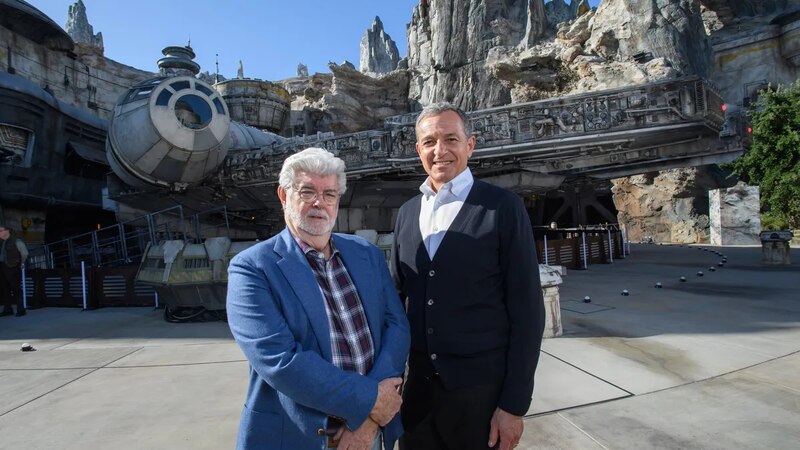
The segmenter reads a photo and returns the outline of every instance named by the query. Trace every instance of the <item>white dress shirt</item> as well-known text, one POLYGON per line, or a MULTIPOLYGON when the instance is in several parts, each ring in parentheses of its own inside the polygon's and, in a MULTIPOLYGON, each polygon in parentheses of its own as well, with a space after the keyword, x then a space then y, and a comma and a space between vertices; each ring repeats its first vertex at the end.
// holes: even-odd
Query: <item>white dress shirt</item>
POLYGON ((442 185, 436 193, 431 186, 430 177, 419 187, 423 195, 421 201, 419 220, 420 231, 430 259, 432 260, 446 233, 462 207, 474 183, 473 175, 468 167, 452 180, 442 185))

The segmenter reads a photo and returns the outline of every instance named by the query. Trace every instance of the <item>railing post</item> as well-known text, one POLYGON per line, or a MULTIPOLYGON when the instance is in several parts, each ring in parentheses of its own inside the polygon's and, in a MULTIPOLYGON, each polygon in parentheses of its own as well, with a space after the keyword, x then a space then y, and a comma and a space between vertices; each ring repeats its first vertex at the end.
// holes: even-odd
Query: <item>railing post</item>
POLYGON ((69 254, 69 263, 70 267, 74 267, 78 264, 75 261, 75 253, 72 249, 72 238, 68 238, 67 241, 67 251, 69 254))
POLYGON ((121 222, 117 224, 117 229, 120 241, 120 245, 122 254, 122 259, 123 263, 128 263, 128 254, 126 238, 125 234, 124 227, 121 222))
POLYGON ((92 244, 92 259, 94 267, 98 267, 101 265, 99 248, 99 244, 97 235, 97 231, 93 231, 91 234, 92 244))
POLYGON ((223 206, 223 218, 224 216, 226 230, 227 236, 228 237, 230 238, 230 230, 228 218, 227 213, 227 206, 223 206))
POLYGON ((178 205, 179 211, 180 220, 179 225, 179 231, 182 235, 182 239, 185 243, 186 241, 186 230, 184 214, 182 205, 178 205))
POLYGON ((585 231, 581 231, 582 238, 583 258, 584 266, 584 270, 588 270, 588 253, 586 244, 586 240, 585 231))
POLYGON ((547 240, 547 236, 545 232, 544 239, 544 261, 545 265, 549 265, 548 251, 547 240))
POLYGON ((199 213, 193 216, 193 221, 195 230, 195 243, 202 243, 201 233, 200 220, 199 213))
POLYGON ((151 214, 147 214, 148 232, 150 238, 150 242, 154 244, 154 246, 157 242, 155 228, 155 226, 153 218, 153 213, 149 213, 151 214))
POLYGON ((86 282, 85 265, 85 261, 81 260, 81 272, 82 290, 83 306, 83 310, 89 309, 87 307, 87 301, 86 282))
POLYGON ((28 309, 27 298, 27 294, 26 271, 26 266, 24 262, 21 265, 21 271, 22 303, 24 309, 28 309))
POLYGON ((610 262, 614 263, 613 262, 613 251, 612 240, 612 236, 610 228, 607 229, 608 239, 608 245, 610 262))

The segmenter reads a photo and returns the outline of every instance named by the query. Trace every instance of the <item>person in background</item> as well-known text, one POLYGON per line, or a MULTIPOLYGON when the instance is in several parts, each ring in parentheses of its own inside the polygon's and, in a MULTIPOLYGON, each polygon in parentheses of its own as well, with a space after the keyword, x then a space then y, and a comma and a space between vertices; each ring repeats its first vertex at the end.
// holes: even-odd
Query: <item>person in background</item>
POLYGON ((331 448, 346 450, 380 449, 381 441, 390 450, 402 430, 398 413, 402 401, 399 392, 410 342, 408 322, 393 283, 382 252, 359 236, 331 233, 336 223, 339 201, 346 188, 345 164, 324 149, 310 148, 286 158, 281 171, 277 193, 283 206, 286 227, 281 233, 238 254, 230 263, 227 298, 228 321, 234 337, 250 363, 250 380, 238 435, 238 449, 278 449, 297 450, 331 448))
POLYGON ((15 301, 17 307, 16 316, 19 317, 26 315, 21 286, 21 280, 22 266, 26 261, 28 254, 27 248, 23 241, 13 235, 11 229, 3 225, 0 225, 0 295, 2 295, 4 303, 4 307, 0 316, 8 316, 14 313, 12 305, 15 301))
POLYGON ((516 194, 473 178, 467 163, 475 147, 476 138, 468 133, 465 114, 450 104, 442 103, 425 107, 416 122, 416 148, 428 177, 420 187, 421 194, 405 203, 398 212, 392 256, 392 270, 399 292, 406 301, 412 339, 401 413, 405 433, 400 440, 400 450, 438 449, 463 450, 495 448, 510 450, 518 445, 523 431, 523 418, 530 405, 544 327, 545 315, 534 242, 529 218, 521 200, 516 194))

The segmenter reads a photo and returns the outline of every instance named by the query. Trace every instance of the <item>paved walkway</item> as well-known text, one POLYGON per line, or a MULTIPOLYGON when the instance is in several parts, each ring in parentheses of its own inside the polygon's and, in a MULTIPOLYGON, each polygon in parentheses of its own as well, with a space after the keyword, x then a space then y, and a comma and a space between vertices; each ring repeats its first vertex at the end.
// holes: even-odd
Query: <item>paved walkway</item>
MULTIPOLYGON (((692 247, 635 245, 629 258, 568 273, 560 293, 565 336, 545 341, 534 397, 520 448, 534 449, 663 449, 800 448, 800 273, 800 264, 784 267, 762 267, 759 248, 714 248, 729 257, 726 266, 717 269, 718 255, 692 247), (588 294, 592 300, 588 305, 581 300, 588 294)), ((110 308, 83 312, 73 309, 46 308, 32 311, 24 318, 0 317, 0 449, 232 449, 246 385, 247 366, 224 323, 172 324, 162 321, 162 312, 146 308, 110 308), (19 352, 22 342, 33 344, 37 352, 19 352)))

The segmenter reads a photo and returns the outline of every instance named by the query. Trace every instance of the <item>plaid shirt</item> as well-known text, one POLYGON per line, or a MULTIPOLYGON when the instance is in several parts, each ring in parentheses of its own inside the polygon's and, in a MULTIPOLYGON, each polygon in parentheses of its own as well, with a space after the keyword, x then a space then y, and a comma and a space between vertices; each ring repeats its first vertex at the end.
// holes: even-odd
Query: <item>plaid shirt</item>
POLYGON ((353 282, 332 240, 329 241, 332 254, 330 259, 326 261, 323 254, 299 239, 295 239, 306 257, 324 296, 327 316, 329 324, 333 364, 344 370, 365 374, 372 368, 374 353, 371 334, 360 298, 353 282))

